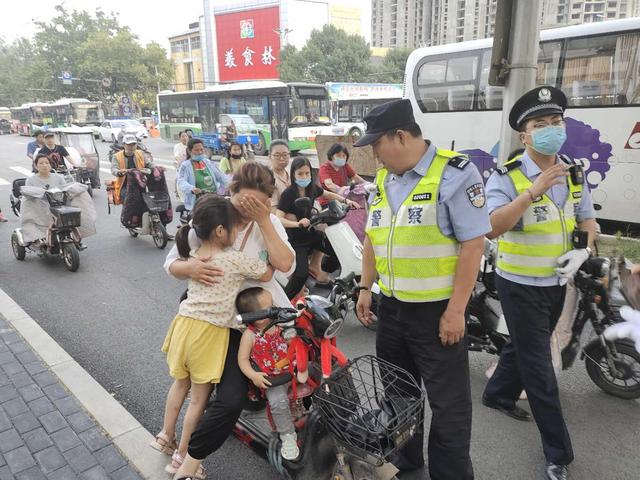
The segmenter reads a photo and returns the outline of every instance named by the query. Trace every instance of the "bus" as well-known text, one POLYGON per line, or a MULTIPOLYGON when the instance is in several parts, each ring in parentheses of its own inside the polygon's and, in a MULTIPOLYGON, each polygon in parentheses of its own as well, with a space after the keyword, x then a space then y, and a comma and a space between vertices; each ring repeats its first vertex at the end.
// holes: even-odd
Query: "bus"
POLYGON ((102 107, 102 102, 98 101, 94 102, 84 98, 62 98, 44 107, 45 117, 47 124, 57 128, 69 127, 71 126, 90 127, 95 137, 98 138, 98 128, 104 120, 104 113, 102 107))
MULTIPOLYGON (((640 18, 631 18, 544 30, 540 33, 536 85, 550 85, 562 89, 569 101, 565 117, 568 138, 560 152, 583 161, 586 167, 586 180, 591 190, 599 219, 620 222, 640 223, 638 208, 640 201, 640 76, 638 72, 640 61, 640 18)), ((405 97, 411 101, 416 119, 426 137, 442 148, 451 148, 469 155, 486 179, 496 169, 500 131, 503 87, 490 86, 488 82, 491 59, 492 38, 418 49, 412 52, 407 61, 405 75, 405 97)))
POLYGON ((11 110, 7 107, 0 107, 0 120, 6 120, 11 121, 12 117, 11 114, 11 110))
POLYGON ((360 138, 365 130, 364 118, 370 110, 376 106, 389 101, 402 98, 403 92, 403 84, 355 83, 337 83, 329 82, 325 85, 329 96, 331 116, 333 124, 341 128, 348 133, 353 142, 360 138))
POLYGON ((343 130, 331 125, 328 97, 324 86, 305 83, 285 83, 278 81, 251 81, 217 85, 206 89, 182 92, 160 92, 157 98, 160 123, 159 129, 163 139, 176 142, 178 131, 190 128, 196 134, 214 134, 220 131, 221 115, 243 115, 245 119, 254 122, 258 132, 259 143, 253 146, 256 155, 265 155, 271 139, 279 138, 287 139, 292 151, 314 148, 316 135, 342 134, 343 130))
POLYGON ((11 108, 11 115, 15 130, 21 135, 30 136, 35 129, 42 128, 45 124, 45 115, 44 108, 49 104, 45 103, 25 103, 18 107, 11 108))

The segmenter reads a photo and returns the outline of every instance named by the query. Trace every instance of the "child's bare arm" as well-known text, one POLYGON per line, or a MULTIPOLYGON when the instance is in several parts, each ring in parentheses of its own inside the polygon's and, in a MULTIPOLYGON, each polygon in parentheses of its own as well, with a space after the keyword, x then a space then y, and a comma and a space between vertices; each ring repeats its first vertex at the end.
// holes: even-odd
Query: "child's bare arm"
POLYGON ((240 368, 242 372, 247 378, 251 379, 253 374, 255 373, 250 363, 250 359, 251 351, 253 347, 255 339, 254 337, 254 333, 248 329, 244 331, 242 336, 238 354, 238 363, 240 368))

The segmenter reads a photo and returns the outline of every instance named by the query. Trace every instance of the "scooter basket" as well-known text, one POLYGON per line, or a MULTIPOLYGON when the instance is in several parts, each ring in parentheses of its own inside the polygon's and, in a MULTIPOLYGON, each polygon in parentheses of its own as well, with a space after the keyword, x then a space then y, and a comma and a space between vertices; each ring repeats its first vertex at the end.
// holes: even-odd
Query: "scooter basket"
POLYGON ((163 192, 144 192, 142 195, 145 203, 148 209, 152 213, 159 213, 167 211, 170 207, 170 199, 169 194, 163 192))
POLYGON ((414 435, 423 421, 425 392, 408 372, 386 361, 370 355, 365 355, 352 360, 344 367, 332 373, 331 377, 325 380, 315 394, 315 403, 319 408, 326 427, 338 444, 361 459, 380 464, 386 461, 414 435))
POLYGON ((64 206, 60 206, 58 207, 52 207, 51 212, 53 215, 55 220, 54 223, 56 228, 64 228, 79 227, 81 224, 81 209, 76 207, 64 206))

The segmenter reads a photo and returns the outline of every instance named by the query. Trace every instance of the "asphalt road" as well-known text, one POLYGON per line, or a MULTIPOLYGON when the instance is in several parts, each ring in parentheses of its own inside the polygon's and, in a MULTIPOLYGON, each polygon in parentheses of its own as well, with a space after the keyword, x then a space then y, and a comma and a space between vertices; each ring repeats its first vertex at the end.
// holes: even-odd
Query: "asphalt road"
MULTIPOLYGON (((107 215, 105 190, 94 191, 98 214, 97 235, 86 240, 87 250, 82 252, 79 272, 69 273, 59 259, 43 260, 32 254, 22 263, 14 259, 10 245, 10 234, 20 224, 9 208, 9 183, 30 166, 25 154, 27 137, 0 136, 0 208, 11 221, 0 225, 0 287, 16 300, 27 312, 150 431, 155 434, 161 427, 165 396, 170 383, 164 356, 160 351, 166 330, 177 310, 177 302, 185 284, 167 276, 161 267, 167 252, 156 249, 150 237, 131 238, 119 224, 119 208, 107 215)), ((572 369, 561 374, 559 380, 564 411, 573 442, 576 458, 569 473, 572 479, 637 480, 640 475, 640 401, 624 401, 606 395, 591 383, 580 360, 572 369)), ((484 371, 495 359, 487 354, 471 353, 470 358, 472 391, 474 402, 472 456, 477 479, 542 479, 543 458, 538 431, 534 423, 520 423, 482 406, 480 400, 485 381, 484 371)), ((278 478, 267 462, 232 438, 206 462, 211 478, 260 478, 265 480, 278 478)), ((338 345, 350 356, 374 352, 374 334, 352 321, 341 330, 338 345)), ((158 163, 171 166, 172 145, 156 138, 146 141, 158 163)), ((101 159, 107 161, 107 144, 98 143, 101 159)), ((428 478, 427 472, 402 477, 428 478)), ((176 173, 170 170, 168 175, 170 182, 176 173)), ((109 174, 101 172, 102 179, 110 178, 109 174)), ((175 221, 168 231, 175 232, 175 221)))

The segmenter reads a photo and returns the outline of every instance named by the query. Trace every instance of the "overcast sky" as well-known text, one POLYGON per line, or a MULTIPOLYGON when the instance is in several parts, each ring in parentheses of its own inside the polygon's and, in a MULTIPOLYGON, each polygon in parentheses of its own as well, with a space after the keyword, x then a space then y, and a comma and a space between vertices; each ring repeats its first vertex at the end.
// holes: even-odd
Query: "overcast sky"
POLYGON ((55 14, 54 8, 56 4, 63 3, 68 9, 87 10, 93 12, 99 7, 106 12, 112 11, 119 14, 120 23, 130 27, 131 31, 137 35, 143 44, 155 40, 163 46, 168 49, 169 45, 167 37, 187 30, 189 23, 197 21, 203 10, 203 0, 157 1, 139 0, 65 0, 61 2, 53 0, 0 0, 0 34, 5 40, 10 42, 21 36, 31 37, 36 30, 33 20, 47 20, 55 14))

